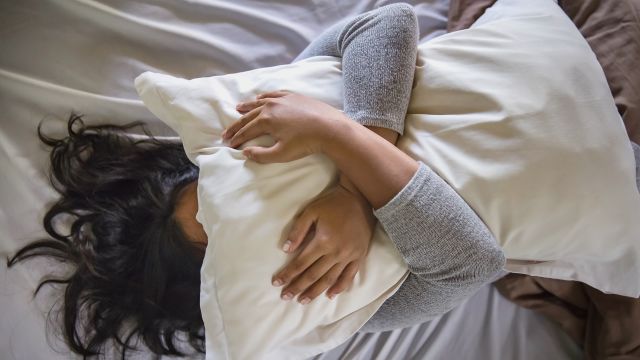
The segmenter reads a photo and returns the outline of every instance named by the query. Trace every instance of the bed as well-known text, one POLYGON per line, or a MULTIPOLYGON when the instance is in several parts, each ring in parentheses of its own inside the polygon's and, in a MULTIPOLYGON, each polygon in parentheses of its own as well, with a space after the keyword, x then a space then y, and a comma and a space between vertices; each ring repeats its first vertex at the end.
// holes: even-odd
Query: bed
MULTIPOLYGON (((85 115, 89 123, 108 122, 122 124, 135 120, 144 120, 155 135, 170 136, 176 135, 147 111, 133 89, 133 79, 145 70, 164 72, 187 78, 224 74, 290 62, 317 33, 341 19, 392 2, 312 0, 293 3, 286 1, 169 1, 24 0, 3 2, 0 6, 0 19, 3 49, 0 59, 0 166, 3 170, 0 176, 0 228, 2 232, 0 250, 6 257, 31 240, 44 235, 41 224, 45 206, 56 197, 46 178, 47 153, 37 140, 34 129, 44 119, 44 130, 61 135, 65 119, 72 110, 85 115)), ((571 359, 583 357, 580 348, 561 328, 539 314, 517 306, 502 297, 492 285, 487 285, 463 304, 438 319, 413 327, 374 334, 357 334, 336 349, 314 357, 318 359, 536 359, 540 358, 571 359)), ((64 271, 64 267, 53 262, 35 260, 8 270, 3 263, 0 278, 0 347, 3 359, 73 359, 52 322, 47 325, 47 313, 59 300, 59 288, 46 288, 34 299, 32 294, 40 278, 51 272, 64 271)), ((418 13, 421 43, 446 32, 448 0, 410 1, 418 13)), ((134 358, 155 358, 153 354, 141 350, 134 358)))

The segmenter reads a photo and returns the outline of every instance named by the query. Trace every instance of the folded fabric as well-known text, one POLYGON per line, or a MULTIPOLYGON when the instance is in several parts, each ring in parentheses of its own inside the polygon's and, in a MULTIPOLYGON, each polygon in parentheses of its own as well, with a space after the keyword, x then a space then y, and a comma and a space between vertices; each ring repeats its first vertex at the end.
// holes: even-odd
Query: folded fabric
POLYGON ((596 360, 605 359, 628 360, 640 358, 640 333, 636 330, 640 321, 640 299, 610 294, 605 294, 583 283, 515 274, 509 274, 495 283, 496 288, 503 296, 521 306, 535 311, 544 315, 564 330, 578 344, 584 349, 584 360, 596 360))
MULTIPOLYGON (((553 278, 582 281, 602 291, 637 297, 640 293, 640 245, 637 240, 640 233, 640 195, 636 188, 633 152, 599 64, 585 40, 553 0, 500 0, 470 29, 444 35, 420 46, 414 87, 404 132, 397 146, 428 165, 463 197, 489 227, 509 258, 508 270, 553 278)), ((241 152, 224 146, 219 136, 223 129, 238 118, 235 104, 266 91, 283 89, 308 95, 341 109, 342 104, 340 63, 337 58, 315 57, 292 64, 221 76, 188 80, 147 72, 136 78, 136 88, 147 107, 181 136, 188 157, 200 167, 198 220, 204 225, 210 240, 202 270, 201 306, 206 330, 207 356, 214 358, 304 358, 338 345, 358 329, 395 290, 407 274, 405 265, 380 227, 376 229, 376 242, 351 291, 340 296, 335 304, 323 298, 305 306, 282 302, 268 280, 287 258, 278 248, 295 213, 335 179, 335 169, 328 159, 318 154, 289 163, 262 165, 243 160, 241 152)), ((263 136, 241 146, 274 144, 270 136, 263 136)))

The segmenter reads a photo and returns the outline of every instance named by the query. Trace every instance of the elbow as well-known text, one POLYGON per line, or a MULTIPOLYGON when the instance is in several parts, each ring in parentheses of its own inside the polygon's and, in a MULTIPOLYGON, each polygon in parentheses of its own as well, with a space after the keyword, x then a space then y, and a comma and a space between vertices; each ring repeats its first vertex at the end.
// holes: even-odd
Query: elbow
POLYGON ((381 15, 383 19, 391 21, 406 21, 412 23, 417 27, 417 15, 412 5, 405 3, 395 3, 393 4, 389 4, 379 8, 382 13, 381 15))
MULTIPOLYGON (((449 257, 442 257, 434 261, 431 261, 428 266, 418 267, 409 265, 409 270, 413 273, 423 277, 428 277, 429 281, 446 287, 465 288, 475 288, 492 281, 503 271, 506 264, 506 258, 504 252, 498 244, 492 241, 491 243, 485 243, 484 246, 476 246, 472 249, 467 248, 463 253, 458 253, 449 257)), ((407 261, 408 265, 413 262, 407 261)))
POLYGON ((472 277, 474 282, 481 283, 485 283, 495 279, 498 274, 503 270, 506 264, 506 258, 504 253, 500 246, 496 244, 494 244, 485 248, 477 254, 478 256, 475 263, 476 265, 473 269, 473 273, 472 277))
POLYGON ((396 43, 412 43, 417 45, 419 30, 418 18, 413 6, 406 3, 394 3, 378 8, 378 15, 380 20, 390 25, 386 29, 392 32, 386 34, 396 40, 396 43))

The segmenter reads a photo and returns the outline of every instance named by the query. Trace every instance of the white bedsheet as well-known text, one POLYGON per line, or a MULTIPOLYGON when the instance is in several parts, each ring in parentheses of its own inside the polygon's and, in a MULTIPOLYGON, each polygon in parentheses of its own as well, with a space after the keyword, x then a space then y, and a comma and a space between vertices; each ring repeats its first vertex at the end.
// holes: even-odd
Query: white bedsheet
MULTIPOLYGON (((46 179, 47 153, 35 136, 36 124, 46 117, 45 131, 60 135, 70 111, 86 114, 88 123, 107 122, 121 124, 136 120, 145 120, 156 135, 175 135, 146 110, 137 98, 133 85, 134 76, 148 70, 190 78, 233 72, 290 62, 314 36, 343 17, 360 13, 391 2, 363 0, 351 1, 328 0, 278 1, 150 0, 127 1, 59 0, 2 0, 0 5, 0 252, 6 256, 38 236, 45 236, 40 224, 46 204, 56 198, 46 179)), ((519 308, 500 297, 492 287, 487 286, 474 297, 442 318, 416 327, 377 334, 358 334, 340 347, 316 358, 327 359, 497 359, 580 358, 580 351, 559 328, 531 311, 519 308)), ((55 263, 37 260, 8 271, 3 263, 0 272, 0 352, 2 359, 68 359, 72 357, 53 328, 45 329, 45 314, 61 294, 48 288, 32 301, 32 292, 41 276, 61 268, 55 263)), ((420 20, 421 42, 444 32, 448 0, 408 1, 414 4, 420 20)), ((139 358, 150 358, 149 354, 141 353, 139 358)))

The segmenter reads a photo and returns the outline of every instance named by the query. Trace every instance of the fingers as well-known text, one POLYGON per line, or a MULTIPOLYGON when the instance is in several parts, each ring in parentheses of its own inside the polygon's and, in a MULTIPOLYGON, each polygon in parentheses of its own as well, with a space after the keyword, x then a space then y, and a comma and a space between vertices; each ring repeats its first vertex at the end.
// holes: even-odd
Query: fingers
POLYGON ((340 264, 336 264, 319 279, 305 290, 298 298, 301 303, 303 303, 303 299, 308 298, 310 303, 325 290, 334 284, 335 284, 340 275, 345 267, 344 265, 340 264))
MULTIPOLYGON (((290 300, 307 289, 323 277, 335 264, 334 260, 327 256, 322 256, 284 288, 281 293, 281 297, 285 300, 290 300)), ((300 296, 297 300, 303 304, 309 303, 311 299, 307 297, 307 301, 300 296)), ((331 285, 331 284, 324 280, 325 287, 323 289, 331 285)))
POLYGON ((278 142, 270 147, 264 147, 254 146, 243 149, 243 155, 252 160, 258 163, 264 164, 269 163, 281 162, 285 162, 288 160, 282 157, 283 146, 281 142, 278 142))
MULTIPOLYGON (((325 255, 314 246, 306 246, 304 250, 293 259, 280 271, 271 279, 274 286, 279 286, 288 284, 305 271, 320 258, 325 255)), ((321 273, 318 277, 322 275, 321 273)), ((305 289, 300 289, 301 291, 305 289)))
POLYGON ((286 252, 291 252, 295 251, 305 238, 306 235, 311 227, 317 219, 317 215, 311 211, 303 211, 295 221, 288 235, 288 239, 283 246, 283 250, 286 252), (287 243, 289 243, 289 247, 290 248, 286 249, 287 243))
MULTIPOLYGON (((246 142, 255 138, 261 135, 268 133, 264 125, 265 122, 263 118, 258 117, 254 117, 249 119, 245 125, 243 126, 230 138, 229 143, 231 147, 235 148, 246 142)), ((248 114, 247 115, 251 114, 251 112, 248 114)))
POLYGON ((278 91, 273 91, 260 94, 256 96, 256 100, 251 100, 238 103, 236 107, 236 110, 241 113, 249 111, 259 106, 266 104, 269 100, 269 98, 273 98, 282 97, 292 93, 285 90, 276 90, 278 91))
POLYGON ((341 273, 334 285, 327 291, 327 295, 331 300, 337 294, 342 292, 352 284, 355 277, 359 269, 359 261, 353 261, 347 265, 341 273))
POLYGON ((283 90, 277 90, 275 91, 267 92, 257 95, 256 99, 273 98, 282 97, 293 93, 289 92, 291 91, 283 90))
POLYGON ((236 133, 238 131, 243 128, 246 124, 250 122, 256 117, 260 114, 262 107, 258 107, 241 116, 239 119, 224 130, 221 135, 224 140, 232 138, 236 133))
POLYGON ((260 99, 256 100, 251 100, 243 102, 238 103, 236 106, 236 110, 239 112, 246 112, 254 109, 263 105, 267 103, 268 99, 260 99))

